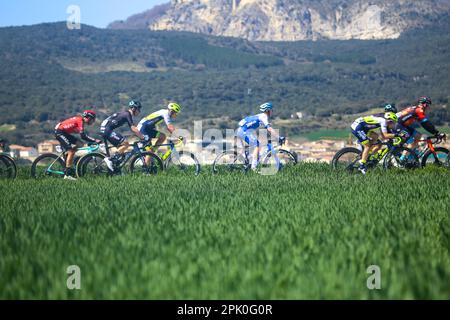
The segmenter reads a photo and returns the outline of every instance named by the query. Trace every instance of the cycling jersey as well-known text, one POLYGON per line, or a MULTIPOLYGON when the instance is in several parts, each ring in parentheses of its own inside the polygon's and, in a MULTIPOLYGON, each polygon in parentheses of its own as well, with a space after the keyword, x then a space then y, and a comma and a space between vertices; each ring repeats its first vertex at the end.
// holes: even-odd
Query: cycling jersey
POLYGON ((83 118, 80 116, 76 116, 61 122, 56 125, 55 130, 69 134, 79 134, 83 132, 84 132, 84 127, 83 118))
POLYGON ((369 140, 368 133, 372 132, 380 128, 383 133, 388 133, 387 122, 383 113, 372 115, 371 116, 361 117, 354 121, 351 127, 353 136, 356 136, 359 142, 364 145, 368 144, 369 140))
POLYGON ((172 122, 170 116, 169 110, 167 109, 162 109, 160 110, 155 112, 145 117, 139 122, 138 127, 139 130, 144 127, 149 128, 147 129, 153 128, 153 129, 160 125, 163 121, 168 127, 172 122))
POLYGON ((160 134, 158 130, 158 126, 164 122, 168 127, 172 122, 170 115, 170 111, 167 109, 162 109, 155 112, 145 117, 140 121, 138 125, 138 129, 144 136, 146 141, 154 138, 158 138, 160 134))
POLYGON ((128 111, 121 111, 123 112, 115 113, 106 119, 102 122, 101 127, 102 132, 106 130, 106 129, 113 130, 126 124, 130 127, 134 125, 133 119, 131 113, 128 111))
POLYGON ((131 113, 128 111, 121 111, 123 112, 116 113, 112 115, 106 119, 102 122, 100 130, 104 139, 108 140, 113 146, 117 147, 123 143, 125 139, 121 134, 113 131, 113 130, 118 128, 126 124, 130 127, 134 125, 133 119, 131 113))
POLYGON ((413 125, 416 122, 423 123, 427 121, 428 121, 428 119, 425 114, 425 112, 423 108, 418 106, 412 106, 414 107, 409 107, 397 113, 398 121, 398 123, 406 127, 413 125))
POLYGON ((366 133, 372 132, 373 131, 379 128, 384 133, 388 133, 387 122, 387 121, 384 117, 384 113, 379 113, 381 114, 370 115, 372 116, 361 117, 354 121, 354 122, 351 127, 353 131, 354 130, 358 127, 366 133))
POLYGON ((262 124, 266 129, 270 127, 270 124, 268 119, 268 115, 265 113, 260 113, 260 114, 252 116, 247 117, 242 120, 239 122, 239 126, 245 131, 250 130, 254 130, 258 129, 262 124))
POLYGON ((59 142, 64 151, 72 149, 72 145, 76 145, 79 140, 75 138, 72 134, 80 134, 82 139, 88 142, 93 142, 97 141, 92 137, 88 136, 84 130, 84 124, 82 116, 76 116, 58 123, 55 128, 55 137, 59 142))

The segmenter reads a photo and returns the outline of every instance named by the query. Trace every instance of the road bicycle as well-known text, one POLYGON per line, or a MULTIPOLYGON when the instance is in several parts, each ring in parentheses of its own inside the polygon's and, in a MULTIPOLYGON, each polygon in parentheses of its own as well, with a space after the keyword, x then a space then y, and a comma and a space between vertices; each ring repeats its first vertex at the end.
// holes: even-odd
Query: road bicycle
MULTIPOLYGON (((377 153, 368 155, 370 156, 366 164, 367 169, 375 169, 380 163, 386 169, 396 168, 401 169, 411 169, 420 168, 421 165, 418 157, 412 150, 401 145, 395 146, 391 140, 386 142, 378 141, 373 145, 381 145, 383 146, 377 153)), ((343 170, 350 172, 358 171, 357 170, 360 164, 362 150, 352 147, 347 147, 338 151, 333 158, 331 164, 334 169, 343 170)))
MULTIPOLYGON (((180 136, 175 140, 168 140, 168 143, 154 146, 150 147, 150 149, 154 149, 162 147, 167 147, 167 151, 163 153, 158 153, 154 152, 160 159, 163 164, 163 169, 168 172, 175 171, 181 172, 190 175, 194 175, 196 176, 200 174, 201 168, 199 161, 193 153, 186 151, 177 151, 177 147, 183 146, 184 142, 184 138, 180 136)), ((136 161, 132 166, 142 166, 142 162, 136 161)))
MULTIPOLYGON (((271 142, 268 143, 260 158, 256 171, 262 174, 270 175, 276 173, 282 169, 286 169, 295 166, 298 162, 298 158, 297 154, 281 148, 284 143, 282 140, 280 144, 274 147, 271 142)), ((251 163, 250 148, 246 144, 243 151, 238 151, 237 147, 232 150, 226 150, 215 159, 212 168, 214 174, 229 172, 242 172, 247 173, 251 168, 251 163)))
POLYGON ((149 146, 149 143, 144 141, 133 142, 131 150, 126 152, 122 155, 118 156, 117 159, 112 160, 114 164, 114 171, 110 170, 104 161, 106 157, 111 158, 110 153, 110 148, 106 139, 104 141, 105 148, 105 152, 92 152, 81 157, 77 164, 76 171, 78 177, 107 176, 120 175, 129 174, 127 173, 135 174, 154 175, 163 170, 163 164, 160 158, 152 152, 144 150, 149 146), (147 157, 148 162, 144 161, 147 157))
MULTIPOLYGON (((31 167, 31 176, 34 178, 46 178, 50 177, 55 178, 62 178, 65 176, 66 160, 67 152, 62 151, 58 154, 52 153, 47 153, 43 154, 36 158, 31 167)), ((89 146, 78 148, 76 153, 81 152, 93 153, 100 149, 100 144, 89 144, 89 146)), ((74 166, 76 167, 78 160, 79 162, 80 157, 74 157, 74 166)))
POLYGON ((0 180, 7 179, 15 179, 17 176, 17 166, 14 159, 10 156, 4 153, 0 153, 0 180))
POLYGON ((434 136, 430 136, 420 140, 419 139, 419 143, 423 143, 423 146, 419 146, 413 150, 421 161, 422 167, 433 165, 441 167, 446 166, 446 162, 449 154, 449 150, 443 147, 434 147, 441 143, 445 140, 445 136, 444 138, 434 136))

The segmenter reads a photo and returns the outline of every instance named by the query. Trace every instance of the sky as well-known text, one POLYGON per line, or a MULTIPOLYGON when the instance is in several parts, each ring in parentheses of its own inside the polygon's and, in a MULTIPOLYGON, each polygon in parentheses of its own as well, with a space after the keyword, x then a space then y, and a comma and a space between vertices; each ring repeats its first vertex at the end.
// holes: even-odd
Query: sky
POLYGON ((81 16, 81 23, 90 25, 101 28, 105 27, 111 22, 117 20, 123 20, 132 15, 150 9, 155 5, 168 2, 171 0, 0 0, 0 27, 11 26, 31 25, 46 22, 66 21, 69 16, 67 10, 70 5, 79 5, 81 16))

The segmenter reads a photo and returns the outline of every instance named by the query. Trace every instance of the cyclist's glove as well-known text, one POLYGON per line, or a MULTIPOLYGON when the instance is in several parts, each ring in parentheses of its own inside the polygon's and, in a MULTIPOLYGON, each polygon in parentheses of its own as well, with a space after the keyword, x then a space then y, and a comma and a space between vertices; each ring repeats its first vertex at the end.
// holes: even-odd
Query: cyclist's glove
POLYGON ((279 144, 282 145, 285 143, 286 139, 285 137, 280 136, 279 139, 279 144))
POLYGON ((393 141, 393 145, 396 146, 400 145, 402 142, 403 141, 401 137, 398 136, 394 138, 393 141))
POLYGON ((445 140, 446 138, 446 134, 444 133, 439 133, 439 131, 436 135, 436 139, 437 138, 441 140, 445 140))

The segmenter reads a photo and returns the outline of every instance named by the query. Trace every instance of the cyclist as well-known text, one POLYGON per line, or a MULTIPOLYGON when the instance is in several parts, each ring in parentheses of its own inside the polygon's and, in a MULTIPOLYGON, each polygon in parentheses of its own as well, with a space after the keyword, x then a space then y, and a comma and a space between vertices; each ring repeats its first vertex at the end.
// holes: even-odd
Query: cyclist
MULTIPOLYGON (((376 143, 380 135, 376 132, 379 130, 381 134, 381 138, 384 140, 393 139, 398 135, 388 132, 393 130, 398 119, 396 115, 392 110, 395 110, 395 105, 390 104, 385 106, 385 113, 381 113, 359 118, 355 120, 351 126, 352 134, 357 138, 359 143, 363 146, 363 151, 361 157, 360 164, 358 169, 362 174, 366 174, 367 170, 366 164, 370 153, 375 154, 380 149, 381 145, 376 143)), ((396 139, 395 144, 399 144, 402 139, 396 139)))
POLYGON ((279 142, 281 143, 286 139, 283 137, 278 135, 274 129, 270 126, 269 119, 273 113, 273 106, 271 102, 266 102, 259 107, 260 113, 256 115, 250 116, 243 119, 239 122, 239 127, 237 130, 237 136, 248 144, 252 148, 254 148, 252 155, 251 169, 255 171, 258 164, 259 158, 259 153, 260 143, 258 140, 255 132, 261 125, 270 132, 271 135, 279 138, 279 142))
MULTIPOLYGON (((157 138, 157 140, 153 148, 148 146, 146 150, 154 150, 166 140, 166 135, 158 130, 159 125, 164 122, 169 133, 171 134, 176 130, 172 123, 172 119, 175 119, 181 111, 181 106, 178 104, 173 102, 169 103, 166 109, 162 109, 151 114, 141 120, 138 125, 138 128, 143 135, 146 142, 150 142, 152 139, 157 138)), ((146 164, 148 165, 151 159, 150 157, 146 157, 145 160, 146 164)))
POLYGON ((166 138, 166 135, 158 130, 158 126, 164 122, 169 133, 171 134, 176 130, 172 123, 172 119, 175 119, 181 110, 181 106, 176 103, 169 103, 166 109, 162 109, 151 114, 141 120, 138 125, 138 129, 143 136, 145 141, 151 141, 151 139, 157 138, 157 142, 155 144, 156 147, 164 142, 166 138))
POLYGON ((96 113, 92 110, 85 110, 80 116, 76 116, 65 120, 57 124, 55 128, 55 136, 62 148, 67 153, 64 179, 72 180, 76 180, 75 176, 75 171, 73 168, 73 159, 78 147, 83 146, 80 140, 73 136, 73 134, 79 134, 82 140, 92 143, 99 143, 102 141, 86 135, 84 124, 93 125, 96 119, 96 113))
POLYGON ((396 132, 401 133, 407 143, 409 143, 408 148, 413 149, 417 147, 422 135, 416 130, 419 126, 419 124, 427 131, 437 137, 441 138, 445 138, 445 134, 439 132, 431 122, 430 122, 425 113, 428 109, 432 102, 430 98, 425 96, 421 96, 418 101, 418 105, 409 107, 397 113, 398 118, 398 122, 396 126, 396 132))
POLYGON ((133 120, 133 116, 137 116, 140 112, 142 108, 141 102, 133 100, 129 102, 128 110, 116 113, 110 116, 102 122, 100 130, 104 139, 110 142, 113 146, 117 148, 117 152, 114 156, 105 158, 104 160, 109 170, 113 172, 115 171, 115 167, 120 161, 121 157, 129 147, 129 144, 122 135, 114 130, 126 124, 135 135, 143 141, 144 137, 135 125, 133 120))

